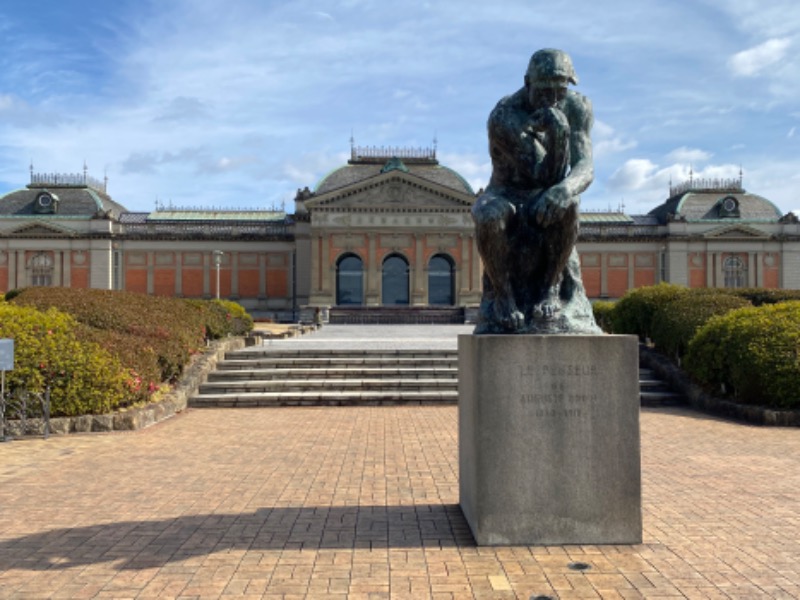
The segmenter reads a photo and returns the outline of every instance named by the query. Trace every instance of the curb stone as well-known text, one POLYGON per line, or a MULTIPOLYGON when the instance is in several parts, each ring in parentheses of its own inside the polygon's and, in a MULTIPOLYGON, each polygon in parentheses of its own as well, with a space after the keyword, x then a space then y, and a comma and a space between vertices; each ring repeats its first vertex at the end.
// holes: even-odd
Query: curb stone
MULTIPOLYGON (((85 415, 74 417, 58 417, 50 419, 50 431, 52 435, 62 435, 72 433, 107 432, 114 431, 132 431, 145 428, 171 417, 187 408, 189 397, 194 394, 226 352, 242 348, 246 345, 243 337, 235 337, 212 342, 204 352, 193 357, 181 377, 161 399, 143 406, 125 409, 102 415, 85 415)), ((32 418, 27 420, 27 435, 44 435, 44 424, 42 419, 32 418)), ((23 435, 18 422, 8 421, 11 437, 19 437, 23 435)))
POLYGON ((776 410, 758 406, 738 404, 729 400, 721 399, 708 394, 701 386, 692 381, 688 374, 666 357, 652 349, 640 344, 640 361, 655 372, 672 387, 684 395, 688 400, 689 406, 697 410, 718 416, 757 425, 800 427, 800 410, 776 410))

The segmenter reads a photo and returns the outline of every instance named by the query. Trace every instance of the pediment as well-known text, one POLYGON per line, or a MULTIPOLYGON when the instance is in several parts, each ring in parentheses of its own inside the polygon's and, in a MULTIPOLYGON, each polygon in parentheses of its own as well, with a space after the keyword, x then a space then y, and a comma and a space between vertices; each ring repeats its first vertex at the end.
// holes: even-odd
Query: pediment
POLYGON ((705 233, 703 237, 714 239, 768 239, 771 237, 768 233, 746 225, 736 224, 738 225, 731 225, 714 229, 705 233))
POLYGON ((311 211, 319 208, 341 210, 372 210, 397 212, 407 210, 417 211, 423 209, 462 209, 470 207, 474 201, 474 196, 466 193, 460 193, 449 188, 441 186, 409 173, 393 170, 328 193, 313 197, 305 201, 306 208, 311 211))
POLYGON ((74 237, 76 232, 66 228, 49 224, 35 223, 29 223, 15 228, 6 230, 5 235, 12 237, 74 237))

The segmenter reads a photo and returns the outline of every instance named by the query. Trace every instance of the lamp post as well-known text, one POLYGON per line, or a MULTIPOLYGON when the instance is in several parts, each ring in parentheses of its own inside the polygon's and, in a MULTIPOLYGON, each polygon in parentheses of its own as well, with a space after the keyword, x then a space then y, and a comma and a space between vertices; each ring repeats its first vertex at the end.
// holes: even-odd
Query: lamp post
POLYGON ((217 250, 212 252, 213 256, 213 260, 216 271, 216 299, 219 300, 220 298, 220 266, 222 261, 222 257, 224 252, 217 250))

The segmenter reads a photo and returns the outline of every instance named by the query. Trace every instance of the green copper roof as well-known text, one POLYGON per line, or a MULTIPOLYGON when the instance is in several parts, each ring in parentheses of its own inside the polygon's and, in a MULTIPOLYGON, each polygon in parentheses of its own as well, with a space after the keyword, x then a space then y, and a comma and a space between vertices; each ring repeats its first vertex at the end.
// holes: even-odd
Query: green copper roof
POLYGON ((162 221, 268 221, 283 220, 286 216, 285 211, 227 211, 205 210, 167 210, 151 212, 147 217, 147 222, 162 221))
POLYGON ((409 169, 405 165, 402 160, 397 157, 393 157, 387 161, 387 162, 381 170, 381 173, 385 173, 390 171, 397 170, 408 173, 409 169))

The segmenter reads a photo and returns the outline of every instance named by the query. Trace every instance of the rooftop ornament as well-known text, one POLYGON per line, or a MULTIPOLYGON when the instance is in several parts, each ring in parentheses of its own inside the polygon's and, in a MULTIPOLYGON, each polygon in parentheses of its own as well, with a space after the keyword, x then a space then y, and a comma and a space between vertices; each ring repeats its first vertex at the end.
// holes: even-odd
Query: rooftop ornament
POLYGON ((688 180, 674 186, 670 181, 669 192, 670 198, 689 192, 709 192, 732 193, 744 193, 742 171, 740 170, 738 178, 694 178, 691 171, 688 180))
POLYGON ((29 187, 85 187, 106 195, 107 191, 108 176, 104 177, 103 182, 97 179, 88 175, 88 167, 84 164, 83 173, 36 173, 32 164, 30 165, 30 182, 29 187))

